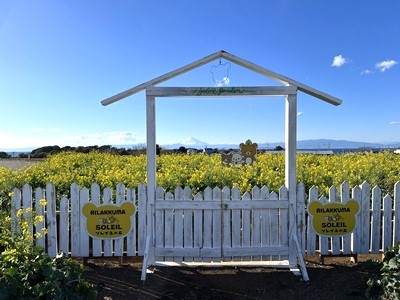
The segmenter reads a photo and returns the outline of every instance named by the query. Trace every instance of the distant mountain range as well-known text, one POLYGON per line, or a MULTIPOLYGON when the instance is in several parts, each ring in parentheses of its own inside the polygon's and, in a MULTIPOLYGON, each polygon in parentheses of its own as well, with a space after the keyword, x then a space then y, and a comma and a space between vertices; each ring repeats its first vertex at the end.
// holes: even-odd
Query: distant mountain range
MULTIPOLYGON (((379 143, 359 142, 343 140, 323 139, 315 139, 313 140, 299 140, 297 143, 297 149, 302 150, 318 149, 322 150, 335 149, 371 149, 400 148, 400 142, 379 143)), ((165 149, 177 149, 181 147, 199 149, 207 148, 228 149, 239 149, 239 144, 210 144, 199 140, 193 137, 190 137, 178 143, 161 145, 160 146, 165 149)), ((252 141, 258 143, 258 149, 268 149, 272 150, 278 146, 285 147, 285 142, 273 142, 269 143, 267 142, 261 143, 257 141, 252 141)), ((36 148, 30 147, 25 147, 27 148, 4 149, 0 149, 2 151, 10 153, 15 152, 29 153, 36 148)), ((131 148, 137 145, 113 145, 114 147, 121 148, 131 148)), ((146 147, 142 143, 140 146, 146 147)))
MULTIPOLYGON (((391 148, 400 148, 400 142, 381 143, 377 143, 359 142, 343 140, 323 139, 316 139, 314 140, 303 140, 297 141, 297 149, 345 149, 370 148, 374 149, 391 148)), ((227 149, 234 149, 239 148, 239 144, 209 144, 205 142, 199 140, 193 137, 190 137, 178 143, 166 145, 161 145, 162 148, 169 149, 176 149, 182 146, 188 148, 202 149, 206 147, 208 148, 227 149)), ((276 142, 266 143, 268 142, 261 143, 257 142, 258 144, 258 149, 273 149, 278 146, 285 147, 285 142, 276 142)))

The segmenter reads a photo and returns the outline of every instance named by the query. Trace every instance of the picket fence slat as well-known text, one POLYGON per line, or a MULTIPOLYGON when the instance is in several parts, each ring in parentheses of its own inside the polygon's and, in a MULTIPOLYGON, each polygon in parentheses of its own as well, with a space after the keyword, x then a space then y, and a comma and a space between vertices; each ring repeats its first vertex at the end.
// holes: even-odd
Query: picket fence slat
MULTIPOLYGON (((100 187, 98 184, 94 183, 91 186, 91 201, 94 205, 99 206, 101 201, 101 196, 100 187)), ((103 244, 101 239, 93 238, 92 241, 92 253, 94 257, 98 257, 102 255, 103 251, 103 244)))
MULTIPOLYGON (((44 192, 43 192, 42 188, 37 188, 35 191, 35 204, 36 208, 35 210, 37 215, 40 216, 45 216, 45 209, 44 205, 40 205, 40 201, 45 198, 44 192)), ((45 225, 46 220, 42 221, 44 222, 39 222, 36 226, 35 231, 41 234, 39 238, 37 238, 36 243, 38 246, 45 247, 45 235, 43 231, 46 228, 45 225)))
POLYGON ((371 227, 371 231, 372 229, 371 236, 372 243, 371 244, 371 252, 374 253, 378 252, 380 247, 381 229, 380 231, 381 225, 381 191, 378 187, 374 187, 372 190, 372 206, 371 227))
POLYGON ((59 253, 58 250, 57 228, 56 205, 56 195, 55 188, 52 184, 47 184, 46 187, 47 208, 46 213, 46 217, 47 223, 46 221, 47 233, 47 252, 50 257, 55 257, 59 253))
POLYGON ((397 181, 394 188, 394 217, 393 215, 394 220, 393 225, 394 225, 393 232, 394 233, 393 244, 397 243, 396 242, 396 241, 400 241, 400 181, 397 181))
POLYGON ((389 194, 383 197, 379 187, 372 187, 366 182, 351 189, 345 181, 338 190, 334 187, 330 188, 328 198, 324 196, 319 197, 319 191, 314 187, 309 190, 307 197, 302 182, 297 186, 297 208, 289 207, 287 187, 281 187, 278 194, 269 191, 268 187, 254 187, 251 191, 241 195, 238 188, 208 188, 193 195, 191 189, 178 187, 172 192, 165 192, 161 186, 156 189, 154 207, 147 206, 147 185, 141 184, 136 188, 127 188, 122 184, 118 184, 114 190, 106 188, 101 192, 98 184, 93 183, 89 189, 79 187, 75 182, 70 186, 70 198, 63 197, 57 202, 56 191, 53 185, 47 184, 45 189, 38 188, 33 191, 29 184, 20 189, 13 189, 11 200, 11 227, 14 232, 18 231, 17 213, 20 208, 26 216, 27 208, 31 207, 34 212, 45 217, 45 222, 31 228, 33 233, 47 229, 47 235, 37 239, 36 244, 44 247, 49 256, 54 257, 60 252, 75 257, 121 256, 126 255, 130 256, 143 255, 146 230, 146 209, 154 209, 154 243, 156 260, 161 261, 189 262, 256 261, 281 260, 287 258, 289 234, 288 221, 289 209, 296 209, 297 223, 296 231, 302 253, 311 255, 374 254, 382 253, 400 241, 400 181, 394 185, 394 199, 389 194), (110 239, 91 238, 86 229, 86 219, 82 213, 82 208, 85 203, 121 205, 125 200, 137 205, 137 212, 131 219, 133 225, 126 238, 110 239), (325 203, 345 203, 353 198, 360 204, 360 210, 356 217, 356 225, 353 232, 339 237, 318 236, 312 228, 312 216, 306 213, 306 198, 308 202, 318 201, 325 203), (45 199, 47 203, 46 208, 40 205, 41 199, 45 199))
MULTIPOLYGON (((351 246, 351 241, 352 233, 351 233, 343 236, 342 239, 343 246, 342 247, 342 253, 345 255, 350 255, 352 252, 351 246)), ((349 184, 346 182, 345 182, 340 185, 340 194, 341 202, 344 203, 345 203, 350 200, 350 191, 349 184)))

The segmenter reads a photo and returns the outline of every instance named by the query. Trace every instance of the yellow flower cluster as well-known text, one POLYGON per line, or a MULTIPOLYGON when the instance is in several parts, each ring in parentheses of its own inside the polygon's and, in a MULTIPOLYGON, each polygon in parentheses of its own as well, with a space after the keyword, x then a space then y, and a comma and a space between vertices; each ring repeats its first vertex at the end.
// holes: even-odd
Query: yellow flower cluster
MULTIPOLYGON (((48 183, 55 185, 58 195, 68 195, 71 183, 75 182, 82 187, 89 187, 93 183, 98 183, 102 189, 106 187, 114 187, 119 183, 123 183, 127 186, 135 187, 140 183, 146 182, 146 156, 121 156, 92 152, 87 154, 81 153, 63 153, 52 156, 44 161, 21 170, 12 170, 0 167, 0 193, 6 195, 11 192, 14 187, 20 188, 28 182, 33 188, 44 187, 48 183)), ((268 186, 271 190, 276 191, 284 184, 285 172, 284 155, 266 153, 257 155, 257 161, 252 165, 229 167, 222 165, 220 155, 187 154, 162 155, 157 158, 157 184, 168 190, 188 186, 195 192, 204 190, 205 187, 238 187, 242 192, 250 191, 253 186, 268 186)), ((298 155, 297 162, 297 177, 299 182, 303 182, 308 189, 315 185, 321 192, 326 194, 327 190, 333 185, 337 187, 345 181, 354 186, 367 181, 372 185, 378 185, 386 193, 393 193, 393 185, 400 180, 400 156, 390 152, 380 153, 347 153, 327 156, 321 155, 306 154, 298 155)))

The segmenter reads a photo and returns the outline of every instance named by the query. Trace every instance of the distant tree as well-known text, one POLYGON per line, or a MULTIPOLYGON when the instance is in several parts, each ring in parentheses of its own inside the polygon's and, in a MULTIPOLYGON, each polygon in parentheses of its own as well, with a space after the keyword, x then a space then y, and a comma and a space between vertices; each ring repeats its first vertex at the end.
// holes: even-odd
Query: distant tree
POLYGON ((161 155, 161 148, 157 143, 156 146, 156 155, 159 155, 157 156, 161 155))
POLYGON ((7 153, 5 152, 0 152, 0 158, 8 158, 12 156, 7 153))
POLYGON ((276 146, 274 149, 274 151, 279 151, 286 150, 281 146, 276 146))
POLYGON ((186 147, 182 146, 180 148, 179 146, 178 152, 181 153, 187 153, 187 151, 186 147))
POLYGON ((59 152, 61 148, 59 146, 55 145, 56 146, 46 146, 42 147, 32 150, 31 155, 31 157, 36 158, 42 158, 46 157, 51 154, 55 154, 59 152))

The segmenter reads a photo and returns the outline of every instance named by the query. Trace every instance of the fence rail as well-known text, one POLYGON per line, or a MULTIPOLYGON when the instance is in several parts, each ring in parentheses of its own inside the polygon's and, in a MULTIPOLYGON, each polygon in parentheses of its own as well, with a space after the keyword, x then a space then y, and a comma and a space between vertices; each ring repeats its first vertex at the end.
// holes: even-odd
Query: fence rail
MULTIPOLYGON (((43 225, 47 230, 47 235, 41 237, 37 240, 37 244, 44 247, 49 256, 54 257, 61 251, 74 257, 105 256, 143 256, 146 238, 146 218, 147 200, 146 185, 141 184, 136 188, 127 188, 122 184, 118 184, 114 190, 107 188, 101 192, 98 184, 92 184, 90 189, 80 187, 75 183, 70 186, 70 198, 62 197, 58 199, 55 187, 49 183, 44 189, 40 188, 34 190, 27 184, 21 190, 14 189, 12 199, 12 220, 16 220, 17 210, 30 208, 38 214, 45 216, 45 223, 31 229, 33 233, 42 230, 43 225), (126 201, 134 203, 137 207, 137 214, 132 217, 132 229, 126 237, 115 239, 100 239, 89 237, 85 227, 86 218, 82 214, 82 206, 89 201, 95 204, 120 204, 126 201), (46 207, 39 205, 41 199, 45 199, 47 203, 46 207)), ((393 197, 383 194, 378 186, 372 187, 365 182, 351 189, 347 183, 343 183, 339 188, 331 187, 328 197, 319 197, 319 189, 313 188, 306 192, 302 183, 297 185, 297 207, 289 209, 294 209, 297 220, 296 232, 303 254, 337 255, 368 254, 377 254, 385 252, 388 247, 400 242, 400 182, 395 183, 393 197), (360 210, 356 217, 356 226, 353 233, 337 237, 326 237, 317 235, 311 226, 312 216, 307 214, 306 207, 309 202, 318 201, 325 203, 345 203, 350 199, 355 199, 359 204, 360 210)), ((205 201, 214 194, 224 194, 231 209, 228 222, 225 215, 223 226, 230 226, 235 233, 231 233, 228 243, 232 248, 242 244, 244 250, 252 248, 248 253, 255 253, 258 257, 266 243, 263 237, 268 238, 270 243, 275 238, 282 239, 282 227, 289 230, 286 217, 289 208, 281 206, 288 201, 284 186, 279 194, 269 193, 267 187, 260 188, 255 187, 252 192, 241 195, 237 189, 230 190, 226 188, 208 188, 201 194, 192 195, 185 189, 178 188, 174 194, 185 192, 185 197, 176 202, 172 193, 165 193, 159 187, 157 194, 158 209, 154 210, 154 214, 158 221, 155 231, 158 236, 157 255, 161 255, 163 246, 174 247, 169 241, 173 236, 170 226, 176 227, 169 218, 180 211, 193 216, 194 223, 188 219, 182 219, 183 241, 190 235, 192 245, 200 245, 206 235, 208 244, 213 243, 213 232, 201 231, 197 226, 218 226, 208 219, 213 217, 209 210, 221 204, 205 201), (198 231, 191 233, 186 226, 198 231), (275 221, 279 219, 279 229, 275 221), (174 208, 174 202, 180 206, 174 208), (202 207, 197 207, 202 200, 202 207), (262 201, 270 202, 267 206, 262 201), (164 210, 162 217, 160 213, 164 210)), ((180 251, 186 255, 180 244, 180 251)), ((285 247, 284 241, 280 246, 285 247)))

